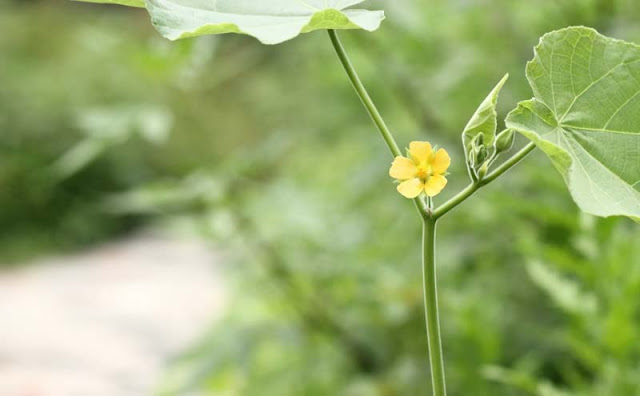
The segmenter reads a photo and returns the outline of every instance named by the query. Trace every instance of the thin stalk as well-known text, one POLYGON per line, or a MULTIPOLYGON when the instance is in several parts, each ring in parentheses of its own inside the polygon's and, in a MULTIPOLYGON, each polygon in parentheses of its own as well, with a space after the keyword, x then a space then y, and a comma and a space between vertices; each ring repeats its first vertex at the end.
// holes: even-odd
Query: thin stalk
MULTIPOLYGON (((383 138, 393 156, 402 156, 402 153, 391 132, 360 79, 343 46, 335 30, 328 30, 331 41, 340 60, 356 92, 383 138)), ((429 217, 431 213, 421 198, 415 198, 414 201, 416 208, 423 219, 429 217)))
POLYGON ((488 184, 505 173, 518 163, 523 159, 536 148, 535 143, 529 142, 526 146, 516 153, 483 179, 481 182, 484 185, 488 184))
POLYGON ((329 30, 329 35, 333 45, 340 60, 355 90, 381 134, 393 156, 401 156, 402 153, 385 122, 360 79, 343 46, 335 30, 329 30))
POLYGON ((423 223, 423 258, 422 262, 423 266, 423 280, 424 302, 430 361, 433 392, 433 396, 446 396, 446 390, 444 364, 440 331, 439 312, 438 307, 435 250, 436 228, 436 220, 425 220, 423 223))
POLYGON ((537 147, 532 141, 523 148, 503 163, 492 172, 480 180, 475 181, 455 196, 435 210, 432 217, 437 220, 459 205, 481 188, 490 183, 505 173, 527 156, 531 152, 537 147))

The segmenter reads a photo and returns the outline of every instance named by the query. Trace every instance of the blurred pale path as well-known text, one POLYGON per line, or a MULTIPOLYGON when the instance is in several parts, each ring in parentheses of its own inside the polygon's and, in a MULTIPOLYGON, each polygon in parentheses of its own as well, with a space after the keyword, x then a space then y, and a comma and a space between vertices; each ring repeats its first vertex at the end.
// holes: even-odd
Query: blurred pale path
POLYGON ((214 265, 215 258, 202 242, 170 239, 140 235, 130 240, 106 246, 84 254, 41 261, 23 269, 0 273, 0 396, 146 396, 152 393, 168 360, 189 346, 221 313, 225 298, 222 283, 214 265))

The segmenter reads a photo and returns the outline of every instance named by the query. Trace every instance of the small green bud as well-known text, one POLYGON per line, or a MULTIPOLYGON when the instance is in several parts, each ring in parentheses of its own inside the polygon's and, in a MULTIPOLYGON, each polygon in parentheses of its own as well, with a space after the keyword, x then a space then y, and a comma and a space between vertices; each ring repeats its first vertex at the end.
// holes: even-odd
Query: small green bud
POLYGON ((487 175, 489 167, 489 165, 488 163, 484 163, 478 171, 477 174, 479 179, 481 180, 487 175))
POLYGON ((512 148, 515 138, 515 132, 511 129, 506 129, 497 136, 496 141, 496 152, 498 153, 510 150, 512 148))
POLYGON ((484 134, 482 133, 480 133, 474 137, 473 142, 473 146, 475 147, 479 147, 484 145, 484 134))
POLYGON ((476 148, 475 153, 476 165, 482 164, 485 161, 487 157, 487 151, 486 147, 483 145, 476 148))

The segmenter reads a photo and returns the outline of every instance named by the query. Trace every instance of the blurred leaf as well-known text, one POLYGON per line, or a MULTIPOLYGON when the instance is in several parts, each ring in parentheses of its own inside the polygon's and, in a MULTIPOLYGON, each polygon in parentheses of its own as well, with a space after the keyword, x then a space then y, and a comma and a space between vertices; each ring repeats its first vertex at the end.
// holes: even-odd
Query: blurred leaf
POLYGON ((146 214, 161 213, 166 214, 178 210, 183 211, 187 208, 195 208, 204 207, 217 209, 223 199, 227 187, 224 180, 205 173, 197 171, 177 182, 165 181, 160 181, 139 187, 131 191, 112 195, 105 200, 105 206, 110 212, 128 214, 146 214))
POLYGON ((527 266, 527 270, 531 278, 537 286, 544 290, 559 307, 571 313, 581 315, 589 315, 594 314, 597 310, 597 301, 595 296, 589 293, 583 292, 575 282, 565 278, 547 266, 537 261, 531 261, 527 266))
POLYGON ((114 108, 105 108, 83 109, 77 116, 77 123, 79 127, 87 136, 64 153, 53 165, 53 172, 60 179, 64 179, 80 171, 109 149, 125 142, 137 133, 146 140, 155 144, 163 143, 168 137, 173 122, 173 118, 170 112, 160 107, 148 106, 119 106, 114 108))
POLYGON ((534 393, 537 387, 535 378, 525 370, 515 370, 493 365, 489 365, 482 368, 482 376, 487 379, 521 389, 529 393, 534 393))
POLYGON ((545 34, 535 50, 535 57, 527 66, 527 76, 534 92, 535 98, 521 103, 507 118, 507 125, 533 141, 546 153, 563 176, 575 201, 583 211, 600 216, 624 215, 640 221, 640 74, 640 46, 606 37, 589 28, 573 27, 545 34))
POLYGON ((560 390, 551 384, 547 382, 544 382, 538 385, 538 395, 541 396, 572 396, 573 394, 574 393, 569 393, 565 391, 560 390))
POLYGON ((61 156, 53 165, 54 174, 58 176, 59 179, 64 179, 80 171, 97 158, 106 150, 108 146, 105 142, 93 139, 86 139, 77 143, 61 156))
POLYGON ((173 118, 171 111, 161 106, 120 105, 112 107, 85 108, 78 112, 77 119, 77 124, 88 137, 109 140, 116 140, 126 138, 136 133, 150 142, 159 144, 165 141, 168 137, 173 124, 173 118))

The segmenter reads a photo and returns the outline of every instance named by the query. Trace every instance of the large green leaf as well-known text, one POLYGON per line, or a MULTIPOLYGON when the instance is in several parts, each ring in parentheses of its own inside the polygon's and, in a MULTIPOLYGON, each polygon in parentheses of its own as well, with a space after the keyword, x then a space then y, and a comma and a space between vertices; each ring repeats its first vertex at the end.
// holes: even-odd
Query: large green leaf
MULTIPOLYGON (((151 16, 153 24, 164 37, 173 40, 202 35, 230 33, 246 34, 256 38, 265 44, 277 44, 293 38, 300 34, 321 29, 362 29, 370 31, 376 30, 384 18, 384 12, 348 8, 365 0, 146 0, 146 6, 151 16)), ((145 6, 144 0, 79 0, 92 2, 111 3, 134 6, 145 6)))
POLYGON ((548 156, 564 177, 573 198, 583 211, 600 216, 624 215, 640 221, 640 46, 606 37, 589 28, 572 27, 544 35, 536 49, 534 59, 527 64, 527 76, 534 93, 534 99, 520 103, 507 117, 507 126, 518 131, 538 145, 548 156))

